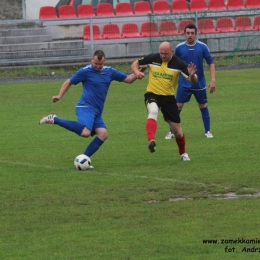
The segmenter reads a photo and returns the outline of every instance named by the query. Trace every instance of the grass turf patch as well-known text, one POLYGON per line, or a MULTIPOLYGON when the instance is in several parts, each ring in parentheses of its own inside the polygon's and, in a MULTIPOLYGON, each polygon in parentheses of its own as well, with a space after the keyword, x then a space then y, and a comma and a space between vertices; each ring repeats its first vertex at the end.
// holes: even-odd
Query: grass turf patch
POLYGON ((145 132, 146 111, 143 98, 147 80, 137 81, 131 85, 113 82, 110 89, 103 116, 108 128, 109 138, 96 154, 91 157, 95 169, 84 172, 77 171, 73 164, 74 158, 83 151, 92 138, 84 139, 55 125, 38 125, 39 119, 51 112, 55 112, 60 118, 75 119, 75 105, 81 92, 81 86, 73 86, 63 99, 54 105, 50 98, 58 93, 62 82, 36 82, 0 85, 1 118, 0 173, 1 214, 0 219, 1 236, 0 241, 0 259, 177 259, 256 259, 258 253, 245 253, 242 248, 257 246, 252 244, 232 242, 239 238, 254 239, 258 237, 257 229, 260 211, 257 205, 259 197, 238 197, 234 199, 225 199, 225 194, 232 193, 242 195, 256 194, 260 191, 259 182, 258 141, 259 137, 257 70, 217 71, 217 92, 209 96, 209 106, 212 122, 213 139, 205 139, 200 113, 194 99, 184 107, 181 115, 183 128, 187 139, 187 148, 191 161, 182 163, 177 151, 177 146, 174 139, 168 141, 163 138, 169 129, 160 114, 158 122, 156 154, 149 154, 145 132), (216 244, 207 243, 202 240, 217 240, 216 244), (234 252, 227 251, 234 247, 234 252))

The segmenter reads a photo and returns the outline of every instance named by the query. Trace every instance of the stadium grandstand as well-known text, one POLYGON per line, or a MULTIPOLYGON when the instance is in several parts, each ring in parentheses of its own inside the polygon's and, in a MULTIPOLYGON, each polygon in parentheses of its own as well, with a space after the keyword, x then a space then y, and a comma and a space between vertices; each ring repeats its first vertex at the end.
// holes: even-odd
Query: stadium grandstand
POLYGON ((120 2, 116 0, 61 0, 54 6, 41 6, 39 10, 39 20, 21 21, 19 26, 12 21, 5 21, 5 26, 12 29, 6 40, 1 42, 2 54, 2 62, 17 63, 17 57, 24 57, 29 56, 31 63, 40 62, 44 63, 80 61, 91 55, 95 49, 103 49, 109 58, 131 58, 157 51, 159 43, 163 41, 170 41, 174 46, 183 40, 183 29, 187 23, 195 23, 198 28, 198 38, 207 44, 214 56, 251 55, 260 52, 260 0, 210 0, 206 1, 200 0, 158 0, 142 1, 132 0, 120 2), (23 51, 19 50, 15 52, 13 44, 18 44, 20 39, 23 51))

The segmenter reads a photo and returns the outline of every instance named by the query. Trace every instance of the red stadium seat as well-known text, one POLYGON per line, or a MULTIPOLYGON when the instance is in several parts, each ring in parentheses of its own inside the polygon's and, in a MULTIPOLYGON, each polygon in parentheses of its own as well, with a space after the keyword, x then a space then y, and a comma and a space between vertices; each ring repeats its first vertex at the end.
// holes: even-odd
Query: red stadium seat
POLYGON ((77 18, 76 12, 74 6, 68 5, 61 5, 59 8, 59 18, 77 18))
POLYGON ((216 33, 216 32, 213 20, 211 19, 201 19, 199 20, 198 21, 198 32, 202 34, 212 33, 216 33))
POLYGON ((131 4, 128 2, 120 2, 116 4, 116 10, 115 8, 116 15, 133 15, 133 12, 131 4))
POLYGON ((260 1, 256 0, 246 0, 246 6, 245 4, 246 8, 260 8, 260 1))
POLYGON ((172 21, 162 21, 160 24, 160 34, 166 36, 174 35, 178 35, 179 34, 175 23, 172 21))
POLYGON ((118 24, 105 24, 103 28, 103 38, 106 39, 118 39, 123 37, 121 36, 118 24))
POLYGON ((228 0, 227 5, 227 9, 244 9, 245 7, 243 0, 228 0))
POLYGON ((150 4, 149 2, 141 1, 137 1, 139 2, 135 2, 134 5, 134 14, 145 14, 152 13, 151 6, 150 8, 150 4))
POLYGON ((97 3, 96 12, 97 16, 113 16, 115 15, 114 12, 112 4, 108 3, 99 3, 98 5, 97 3))
MULTIPOLYGON (((104 38, 101 36, 100 29, 98 25, 93 25, 92 30, 93 28, 93 36, 94 40, 100 40, 104 38)), ((85 27, 84 25, 83 39, 86 40, 90 40, 91 38, 91 30, 90 25, 86 25, 85 27)))
POLYGON ((93 6, 90 4, 82 4, 78 6, 78 17, 91 17, 95 16, 95 14, 93 6))
POLYGON ((216 28, 217 32, 223 33, 224 32, 232 32, 237 31, 234 28, 233 22, 231 18, 227 17, 221 17, 223 18, 218 18, 216 22, 216 28))
POLYGON ((168 2, 169 1, 154 1, 153 4, 153 13, 170 13, 170 8, 168 2))
POLYGON ((192 20, 187 19, 187 20, 185 19, 180 21, 178 26, 178 30, 180 34, 184 34, 184 30, 186 26, 186 25, 190 24, 194 24, 196 23, 192 20))
POLYGON ((40 6, 39 15, 39 19, 55 19, 59 18, 57 16, 56 10, 54 6, 42 6, 41 8, 40 6))
POLYGON ((191 0, 190 3, 190 11, 204 11, 208 10, 206 3, 204 0, 191 0))
POLYGON ((144 37, 159 36, 157 25, 155 22, 143 22, 141 25, 141 36, 144 37))
POLYGON ((138 29, 138 25, 134 23, 127 23, 122 25, 122 37, 129 38, 137 38, 141 37, 141 36, 138 29))
POLYGON ((239 16, 241 17, 236 17, 235 20, 235 29, 238 31, 250 31, 254 30, 252 24, 250 17, 246 16, 239 16))
POLYGON ((189 9, 188 2, 187 4, 186 0, 173 0, 172 3, 172 12, 187 12, 191 11, 189 9))
POLYGON ((255 16, 254 21, 254 29, 256 30, 260 30, 260 16, 255 16))
POLYGON ((208 5, 208 9, 211 10, 225 10, 227 9, 225 4, 224 1, 225 0, 209 0, 208 5))

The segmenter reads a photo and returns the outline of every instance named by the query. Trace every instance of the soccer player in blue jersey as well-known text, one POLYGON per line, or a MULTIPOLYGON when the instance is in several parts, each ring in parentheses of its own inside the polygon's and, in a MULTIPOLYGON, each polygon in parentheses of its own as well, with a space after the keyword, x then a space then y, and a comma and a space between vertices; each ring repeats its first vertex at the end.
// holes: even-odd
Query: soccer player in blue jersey
MULTIPOLYGON (((175 55, 188 63, 193 62, 196 66, 197 70, 198 82, 194 84, 188 81, 181 75, 180 76, 178 82, 178 86, 176 98, 179 112, 180 113, 185 103, 189 101, 192 95, 194 95, 200 109, 204 126, 205 135, 208 139, 214 137, 210 131, 210 116, 207 104, 207 99, 206 82, 204 74, 203 63, 204 58, 209 66, 209 70, 211 79, 209 85, 208 84, 210 94, 214 92, 216 88, 215 79, 215 67, 213 59, 210 53, 209 49, 206 44, 196 39, 197 31, 197 27, 193 24, 188 24, 184 30, 186 41, 181 43, 177 45, 175 51, 175 55)), ((174 137, 174 135, 171 130, 169 131, 165 137, 165 139, 170 139, 174 137)))
POLYGON ((73 121, 59 118, 56 114, 51 114, 42 118, 38 124, 56 124, 82 137, 96 136, 87 147, 84 153, 86 156, 91 157, 100 147, 108 137, 108 134, 105 123, 102 117, 102 113, 110 84, 113 80, 121 82, 130 83, 134 82, 137 78, 134 73, 127 75, 114 69, 113 67, 103 66, 106 60, 104 52, 101 50, 96 50, 90 62, 92 63, 80 69, 70 78, 65 81, 61 87, 59 94, 52 97, 52 101, 55 102, 59 101, 69 89, 72 85, 76 85, 81 82, 83 87, 83 92, 76 106, 76 114, 78 118, 78 121, 73 121))

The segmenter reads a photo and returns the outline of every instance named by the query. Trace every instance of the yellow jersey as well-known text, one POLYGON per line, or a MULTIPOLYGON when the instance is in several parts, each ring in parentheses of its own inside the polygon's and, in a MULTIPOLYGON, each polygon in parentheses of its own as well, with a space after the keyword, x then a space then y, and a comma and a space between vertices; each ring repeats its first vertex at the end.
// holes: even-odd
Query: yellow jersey
POLYGON ((189 75, 186 62, 183 61, 179 58, 173 55, 170 61, 164 63, 161 58, 159 53, 154 54, 150 54, 139 59, 138 60, 139 66, 142 68, 149 68, 149 76, 148 83, 146 91, 151 92, 158 95, 163 95, 167 96, 175 94, 178 82, 179 76, 181 74, 188 80, 189 75))

